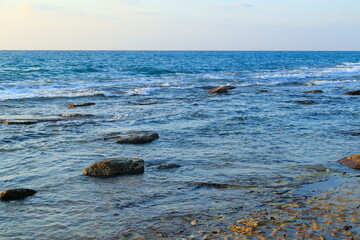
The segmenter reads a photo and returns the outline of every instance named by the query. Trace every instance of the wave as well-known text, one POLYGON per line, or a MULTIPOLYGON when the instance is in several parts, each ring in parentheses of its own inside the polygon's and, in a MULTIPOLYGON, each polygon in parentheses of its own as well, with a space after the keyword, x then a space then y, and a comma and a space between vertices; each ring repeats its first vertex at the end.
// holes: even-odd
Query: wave
POLYGON ((358 80, 312 80, 314 81, 307 82, 306 85, 316 85, 314 86, 323 85, 332 85, 336 84, 353 83, 357 83, 360 81, 358 80))

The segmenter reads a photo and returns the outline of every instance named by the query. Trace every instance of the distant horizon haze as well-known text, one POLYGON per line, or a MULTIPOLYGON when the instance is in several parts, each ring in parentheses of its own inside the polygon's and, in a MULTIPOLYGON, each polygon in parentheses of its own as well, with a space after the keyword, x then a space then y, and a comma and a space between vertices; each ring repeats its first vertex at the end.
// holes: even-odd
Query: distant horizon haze
POLYGON ((130 51, 360 51, 360 1, 354 0, 337 1, 333 0, 301 1, 269 0, 166 0, 81 0, 75 1, 65 0, 61 1, 51 0, 0 0, 0 50, 107 50, 130 51))

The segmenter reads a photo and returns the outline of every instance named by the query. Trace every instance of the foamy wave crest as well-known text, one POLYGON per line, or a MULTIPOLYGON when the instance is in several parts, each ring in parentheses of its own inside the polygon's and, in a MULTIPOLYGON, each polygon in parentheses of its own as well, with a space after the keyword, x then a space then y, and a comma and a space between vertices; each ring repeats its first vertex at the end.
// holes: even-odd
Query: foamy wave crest
POLYGON ((342 84, 357 83, 360 81, 356 80, 331 80, 333 81, 329 80, 313 80, 315 81, 311 81, 305 84, 308 85, 316 85, 314 86, 323 85, 329 85, 342 84))
POLYGON ((40 86, 36 87, 28 86, 18 86, 14 87, 0 87, 0 101, 15 99, 43 98, 67 97, 76 97, 89 96, 98 95, 102 93, 102 92, 93 89, 83 88, 79 89, 69 88, 59 88, 40 86))
POLYGON ((144 87, 146 88, 140 88, 132 90, 127 91, 123 92, 127 95, 149 95, 153 92, 160 89, 161 88, 144 87))
POLYGON ((338 74, 345 73, 356 73, 360 72, 360 62, 350 63, 352 62, 345 62, 341 64, 331 68, 326 69, 320 73, 340 73, 338 74))

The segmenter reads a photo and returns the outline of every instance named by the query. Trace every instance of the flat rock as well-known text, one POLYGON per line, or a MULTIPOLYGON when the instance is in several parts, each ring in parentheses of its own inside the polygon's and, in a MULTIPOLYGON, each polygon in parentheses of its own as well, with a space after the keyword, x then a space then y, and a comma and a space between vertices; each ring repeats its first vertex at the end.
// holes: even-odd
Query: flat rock
POLYGON ((10 190, 5 190, 0 193, 0 200, 6 201, 15 200, 21 200, 29 196, 31 196, 35 194, 36 192, 35 190, 29 189, 8 189, 10 190))
POLYGON ((74 118, 78 118, 87 117, 91 117, 95 115, 89 114, 81 114, 77 113, 73 114, 61 113, 63 114, 59 114, 57 115, 61 117, 74 118))
POLYGON ((346 157, 342 159, 338 160, 342 165, 350 167, 356 169, 360 169, 360 153, 356 154, 346 157))
POLYGON ((323 91, 321 90, 311 90, 303 92, 304 93, 323 93, 323 91))
POLYGON ((87 102, 85 103, 71 104, 69 104, 65 105, 69 108, 80 107, 95 105, 95 103, 91 102, 87 102))
POLYGON ((91 165, 83 170, 82 173, 85 175, 96 177, 108 177, 120 175, 137 174, 144 174, 144 160, 137 158, 131 158, 121 157, 119 158, 111 158, 96 162, 91 165))
POLYGON ((351 91, 343 93, 343 95, 360 95, 360 90, 355 90, 357 91, 351 91))
POLYGON ((158 166, 158 169, 163 170, 167 169, 180 168, 181 166, 177 164, 171 163, 167 163, 169 164, 162 164, 158 166))
POLYGON ((209 93, 227 93, 229 89, 233 89, 237 88, 232 86, 226 85, 221 85, 215 88, 210 89, 208 92, 209 93))
POLYGON ((130 132, 114 133, 110 134, 103 139, 106 140, 113 140, 120 144, 142 144, 151 142, 159 138, 159 137, 158 133, 154 132, 141 131, 139 132, 130 132))
POLYGON ((17 120, 1 120, 0 123, 10 125, 30 125, 38 123, 38 121, 34 121, 28 120, 24 121, 20 120, 21 121, 17 120))

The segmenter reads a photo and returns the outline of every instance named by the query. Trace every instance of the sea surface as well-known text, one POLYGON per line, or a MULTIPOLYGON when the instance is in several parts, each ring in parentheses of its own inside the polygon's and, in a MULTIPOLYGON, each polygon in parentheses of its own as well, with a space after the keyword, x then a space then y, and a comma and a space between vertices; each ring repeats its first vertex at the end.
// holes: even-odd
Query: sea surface
POLYGON ((205 232, 234 223, 244 213, 264 207, 288 192, 307 184, 323 180, 333 172, 352 171, 338 164, 339 159, 359 152, 360 124, 360 96, 342 95, 346 91, 360 90, 360 52, 289 52, 131 51, 0 51, 0 120, 43 120, 34 125, 12 125, 0 124, 0 190, 15 188, 30 188, 38 191, 35 195, 21 201, 0 202, 0 239, 154 239, 163 237, 173 239, 197 239, 205 232), (111 178, 95 178, 82 175, 81 171, 93 162, 120 156, 142 158, 145 162, 145 173, 141 175, 123 176, 111 178), (108 134, 126 131, 154 131, 160 134, 159 140, 143 145, 118 144, 102 139, 108 134), (236 87, 225 94, 209 94, 208 90, 219 85, 230 85, 236 87), (86 118, 66 118, 57 116, 63 113, 81 113, 94 115, 86 118), (97 105, 68 109, 64 104, 93 102, 97 105), (160 170, 159 165, 166 163, 179 164, 180 168, 160 170), (322 90, 324 93, 303 93, 310 90, 322 90))

